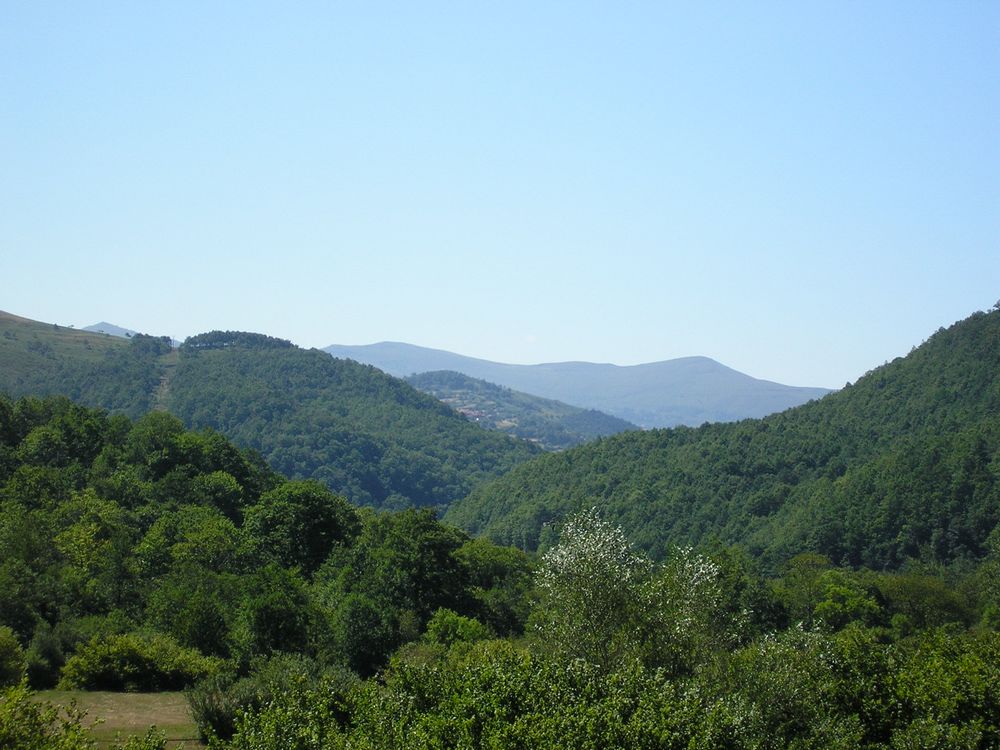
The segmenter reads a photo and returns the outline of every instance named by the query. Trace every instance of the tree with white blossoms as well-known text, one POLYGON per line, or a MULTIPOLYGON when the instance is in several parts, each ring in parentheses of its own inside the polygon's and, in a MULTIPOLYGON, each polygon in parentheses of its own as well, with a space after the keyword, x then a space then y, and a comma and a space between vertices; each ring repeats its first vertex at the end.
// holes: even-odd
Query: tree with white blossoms
POLYGON ((602 520, 595 507, 567 519, 558 543, 544 554, 537 578, 540 601, 533 614, 533 624, 540 643, 563 660, 581 659, 608 670, 626 661, 638 659, 650 666, 663 667, 672 672, 688 671, 710 649, 721 644, 732 620, 724 611, 719 565, 689 548, 678 549, 664 564, 657 566, 633 549, 621 528, 602 520))
POLYGON ((635 553, 621 529, 601 519, 595 507, 569 518, 563 527, 559 542, 544 554, 536 579, 541 599, 533 614, 535 628, 543 643, 557 655, 566 659, 581 659, 608 669, 628 655, 635 645, 633 634, 638 587, 647 577, 651 568, 649 560, 635 553))
POLYGON ((743 613, 732 613, 723 585, 722 568, 715 560, 688 547, 678 547, 637 592, 641 602, 642 620, 643 660, 648 664, 663 668, 672 674, 689 673, 713 653, 735 645, 738 632, 742 625, 743 613))

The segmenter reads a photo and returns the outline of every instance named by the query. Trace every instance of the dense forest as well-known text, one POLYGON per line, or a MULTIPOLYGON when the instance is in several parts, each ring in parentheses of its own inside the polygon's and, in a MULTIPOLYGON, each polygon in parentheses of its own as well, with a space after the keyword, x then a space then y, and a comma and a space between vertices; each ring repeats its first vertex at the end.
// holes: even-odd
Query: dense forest
POLYGON ((558 454, 543 456, 480 488, 448 510, 445 519, 475 533, 531 549, 553 544, 559 519, 595 504, 608 520, 623 526, 632 542, 660 560, 676 545, 696 544, 711 538, 745 547, 774 570, 799 552, 818 552, 843 565, 896 569, 912 558, 941 563, 980 559, 1000 518, 1000 310, 992 310, 940 330, 907 356, 888 363, 825 399, 759 420, 618 435, 558 454))
POLYGON ((539 453, 531 444, 477 427, 435 399, 374 368, 333 358, 317 350, 306 351, 278 340, 254 334, 213 333, 189 338, 183 345, 165 404, 189 426, 215 428, 240 444, 259 450, 276 470, 290 477, 317 479, 357 504, 396 509, 412 506, 444 506, 468 494, 474 486, 539 453))
POLYGON ((25 397, 15 402, 0 397, 0 663, 6 680, 24 670, 33 688, 54 686, 112 690, 175 690, 209 677, 217 689, 260 671, 296 669, 301 665, 336 667, 344 675, 368 677, 402 644, 420 637, 434 617, 443 624, 474 622, 485 632, 507 636, 523 628, 533 563, 524 553, 475 540, 438 522, 428 509, 381 515, 357 509, 316 481, 283 479, 256 454, 239 450, 215 431, 186 431, 178 418, 156 411, 134 421, 77 405, 65 399, 25 397))
POLYGON ((253 333, 217 331, 189 338, 179 350, 171 347, 169 338, 138 335, 128 340, 69 330, 2 315, 0 390, 12 396, 62 394, 84 405, 103 408, 136 419, 154 409, 166 409, 182 419, 187 427, 217 429, 242 447, 257 449, 273 468, 291 478, 318 480, 355 504, 394 509, 416 506, 440 508, 468 494, 473 487, 540 453, 535 445, 478 427, 433 398, 369 366, 333 358, 317 350, 303 350, 286 341, 253 333))
MULTIPOLYGON (((562 522, 553 545, 540 557, 469 536, 436 520, 427 509, 389 513, 355 508, 316 481, 287 480, 213 431, 191 431, 162 411, 133 421, 57 398, 13 400, 0 397, 0 684, 0 746, 35 750, 92 748, 74 721, 54 722, 30 691, 46 687, 144 691, 185 688, 203 735, 217 748, 252 750, 271 748, 785 748, 991 748, 1000 742, 1000 537, 993 533, 977 564, 930 566, 913 561, 898 573, 839 567, 815 552, 791 558, 771 577, 741 549, 712 544, 673 548, 656 563, 592 508, 562 522)), ((137 750, 164 747, 155 732, 130 744, 137 750)))
MULTIPOLYGON (((167 411, 145 411, 124 397, 113 411, 91 408, 61 396, 0 398, 0 747, 16 750, 93 750, 94 744, 73 711, 61 717, 33 692, 45 688, 127 691, 184 690, 201 733, 212 750, 443 748, 867 748, 994 748, 1000 746, 1000 377, 999 309, 940 331, 913 352, 823 400, 763 420, 621 435, 530 461, 452 508, 447 517, 487 518, 467 525, 496 538, 477 537, 439 520, 431 508, 391 511, 360 507, 314 478, 285 478, 256 450, 234 443, 209 426, 193 430, 167 411)), ((189 422, 210 423, 243 408, 229 430, 253 421, 256 409, 280 414, 256 424, 294 424, 298 402, 283 400, 278 383, 307 403, 347 401, 338 417, 386 435, 414 420, 414 437, 461 418, 397 380, 257 334, 213 333, 177 352, 164 341, 143 336, 74 361, 81 391, 107 388, 94 367, 115 378, 115 362, 140 374, 147 359, 161 377, 144 379, 152 403, 190 404, 189 422), (185 389, 202 382, 204 402, 185 389)), ((163 750, 164 738, 154 731, 116 744, 123 750, 163 750)))
POLYGON ((564 403, 531 395, 452 371, 432 371, 409 376, 405 380, 412 386, 439 399, 483 427, 501 431, 536 444, 546 450, 562 450, 597 438, 640 428, 626 421, 595 410, 578 408, 564 403))

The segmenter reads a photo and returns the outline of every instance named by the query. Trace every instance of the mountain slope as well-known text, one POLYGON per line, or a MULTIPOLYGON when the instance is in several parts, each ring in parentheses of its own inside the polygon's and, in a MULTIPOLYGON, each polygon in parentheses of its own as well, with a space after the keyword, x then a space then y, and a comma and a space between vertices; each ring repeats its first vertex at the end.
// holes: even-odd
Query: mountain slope
POLYGON ((22 382, 29 383, 41 371, 51 371, 57 361, 81 361, 96 362, 109 350, 121 347, 125 343, 106 335, 81 331, 74 329, 28 319, 0 310, 0 361, 4 364, 0 372, 0 388, 8 389, 22 382))
POLYGON ((0 390, 12 396, 62 394, 82 403, 137 417, 157 407, 178 415, 189 428, 213 427, 241 446, 259 450, 272 466, 293 478, 316 478, 358 504, 387 508, 445 505, 469 493, 476 485, 541 452, 534 445, 479 428, 431 397, 371 367, 334 359, 316 350, 305 351, 283 341, 256 334, 214 332, 190 338, 179 351, 171 348, 169 339, 138 335, 128 339, 69 330, 8 315, 0 320, 0 390))
POLYGON ((638 428, 631 423, 594 410, 585 410, 556 401, 530 395, 451 371, 435 371, 411 376, 406 379, 412 386, 439 399, 483 427, 500 431, 535 443, 547 450, 561 450, 595 438, 638 428))
POLYGON ((130 340, 101 333, 87 332, 31 320, 6 313, 0 313, 0 390, 12 396, 61 394, 86 404, 125 413, 134 418, 152 409, 155 403, 155 390, 163 374, 159 358, 170 351, 168 340, 140 335, 130 340))
POLYGON ((432 397, 372 367, 330 357, 316 350, 305 351, 286 342, 259 335, 216 332, 189 338, 180 349, 180 358, 166 405, 190 426, 215 428, 240 444, 259 450, 276 470, 294 478, 316 478, 359 504, 398 508, 414 505, 446 505, 468 493, 478 483, 496 476, 539 452, 529 444, 476 426, 432 397))
POLYGON ((373 365, 391 374, 402 376, 436 370, 450 370, 516 390, 580 407, 602 411, 645 427, 690 425, 763 416, 822 397, 829 390, 818 388, 799 388, 753 378, 705 357, 690 357, 632 366, 571 362, 530 365, 503 364, 401 343, 384 342, 366 346, 331 346, 323 349, 332 355, 373 365))
POLYGON ((856 384, 818 401, 760 420, 623 434, 530 462, 452 506, 445 519, 472 531, 531 548, 549 542, 551 523, 580 508, 596 505, 613 522, 622 524, 635 542, 660 557, 673 545, 700 543, 712 538, 745 545, 775 564, 801 551, 820 552, 846 564, 893 568, 912 556, 941 561, 980 556, 1000 517, 1000 310, 979 314, 938 333, 909 355, 870 372, 856 384))

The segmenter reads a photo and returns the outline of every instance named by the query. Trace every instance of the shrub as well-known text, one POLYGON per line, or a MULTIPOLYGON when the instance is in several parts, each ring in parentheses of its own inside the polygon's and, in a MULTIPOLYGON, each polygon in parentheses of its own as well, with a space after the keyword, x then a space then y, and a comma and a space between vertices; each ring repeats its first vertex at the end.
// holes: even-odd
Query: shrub
POLYGON ((0 746, 6 750, 92 750, 94 744, 88 738, 82 723, 83 713, 72 708, 62 717, 58 708, 49 703, 36 701, 25 683, 16 686, 0 690, 0 746))
POLYGON ((492 636, 488 628, 476 619, 465 617, 447 608, 439 608, 427 623, 425 639, 430 642, 450 646, 457 642, 471 642, 488 639, 492 636))
POLYGON ((321 681, 341 686, 345 690, 359 679, 344 667, 327 668, 324 672, 318 663, 302 655, 278 654, 257 660, 252 665, 250 675, 239 679, 233 674, 215 674, 185 693, 203 741, 212 738, 228 741, 234 734, 238 717, 246 712, 255 713, 281 695, 308 686, 317 686, 321 681))
POLYGON ((217 671, 221 664, 220 660, 202 655, 198 650, 183 647, 170 637, 160 634, 129 633, 105 637, 96 637, 83 646, 68 660, 63 668, 59 688, 122 691, 154 691, 182 689, 217 671))
POLYGON ((19 684, 25 672, 26 666, 25 654, 13 630, 6 626, 0 626, 0 687, 19 684))
POLYGON ((136 626, 125 613, 119 610, 114 610, 106 615, 75 618, 59 621, 54 627, 43 621, 39 622, 26 651, 27 669, 30 686, 35 689, 48 689, 56 686, 67 657, 88 641, 96 637, 104 637, 126 633, 136 626))
POLYGON ((230 740, 233 736, 237 716, 243 712, 260 710, 263 700, 258 691, 258 684, 251 678, 237 678, 232 674, 215 674, 200 682, 185 693, 192 715, 198 728, 201 739, 206 742, 212 739, 230 740))
MULTIPOLYGON (((346 671, 326 675, 314 682, 299 680, 277 693, 258 711, 249 711, 239 716, 231 746, 232 750, 271 750, 275 748, 294 748, 298 750, 332 750, 343 747, 341 732, 348 720, 348 694, 357 683, 356 677, 346 671)), ((364 747, 380 747, 377 745, 364 745, 364 747)))

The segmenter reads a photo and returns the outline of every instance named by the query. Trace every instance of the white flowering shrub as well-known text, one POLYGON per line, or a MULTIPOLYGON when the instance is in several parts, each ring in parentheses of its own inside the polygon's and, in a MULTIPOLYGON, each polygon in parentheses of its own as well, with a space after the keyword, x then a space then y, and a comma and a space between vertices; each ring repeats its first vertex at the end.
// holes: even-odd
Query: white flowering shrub
POLYGON ((535 611, 534 624, 542 643, 566 659, 580 659, 604 667, 611 667, 634 649, 633 631, 639 587, 652 569, 649 560, 634 551, 620 528, 601 519, 596 509, 592 508, 569 519, 562 530, 559 543, 544 554, 536 580, 542 601, 535 611))
POLYGON ((712 653, 731 645, 739 625, 739 618, 726 610, 726 593, 722 584, 722 570, 714 560, 688 547, 676 548, 671 556, 641 588, 639 593, 642 603, 644 634, 645 661, 667 668, 672 673, 689 672, 712 653))
POLYGON ((563 528, 559 543, 543 555, 543 564, 539 572, 538 583, 543 590, 555 590, 567 585, 579 589, 583 596, 591 599, 590 603, 596 606, 603 605, 603 594, 592 589, 594 582, 610 583, 616 588, 629 585, 646 574, 651 567, 648 559, 634 552, 621 529, 601 519, 594 507, 569 519, 563 528))
POLYGON ((673 674, 689 672, 710 653, 730 645, 738 621, 727 611, 720 566, 712 559, 689 548, 679 548, 663 565, 655 566, 631 547, 621 528, 602 520, 594 507, 567 520, 557 545, 545 553, 536 579, 541 598, 534 615, 535 632, 544 646, 566 659, 579 659, 606 668, 613 668, 624 661, 638 659, 650 666, 661 667, 673 674))

